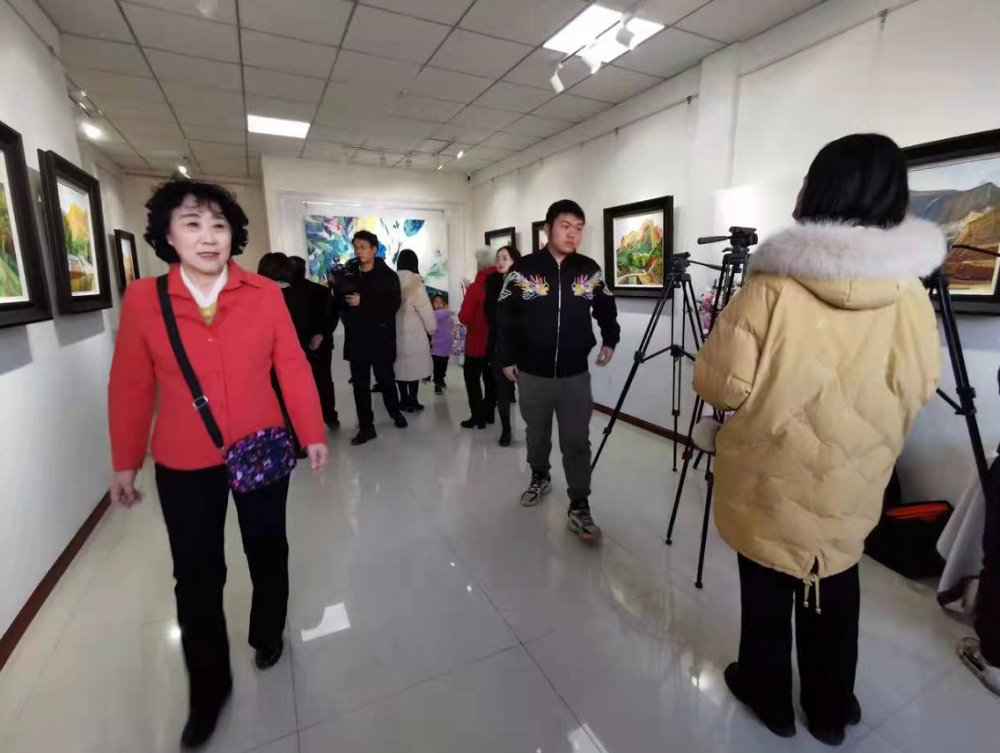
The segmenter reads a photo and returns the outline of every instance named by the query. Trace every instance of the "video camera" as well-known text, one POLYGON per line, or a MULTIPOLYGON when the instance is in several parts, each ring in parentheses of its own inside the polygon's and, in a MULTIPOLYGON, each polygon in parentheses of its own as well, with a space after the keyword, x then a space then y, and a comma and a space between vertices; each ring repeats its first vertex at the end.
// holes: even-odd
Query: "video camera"
POLYGON ((700 245, 722 242, 730 242, 734 249, 747 249, 751 246, 755 245, 760 242, 755 228, 734 226, 729 228, 730 236, 714 236, 698 238, 696 242, 700 245))

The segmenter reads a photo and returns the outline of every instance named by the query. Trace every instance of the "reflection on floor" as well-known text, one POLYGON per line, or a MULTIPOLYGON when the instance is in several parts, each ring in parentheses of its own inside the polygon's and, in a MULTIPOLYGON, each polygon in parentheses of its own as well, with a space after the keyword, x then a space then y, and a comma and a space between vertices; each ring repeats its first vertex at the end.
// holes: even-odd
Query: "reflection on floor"
MULTIPOLYGON (((353 410, 344 404, 344 432, 332 438, 332 465, 320 479, 301 469, 294 476, 289 507, 292 587, 285 658, 265 674, 255 670, 245 636, 252 592, 233 513, 229 516, 226 606, 233 649, 234 697, 209 750, 229 753, 502 752, 824 751, 802 726, 793 740, 775 739, 729 696, 721 671, 736 655, 739 609, 735 557, 712 531, 703 592, 693 588, 703 488, 700 477, 689 483, 672 549, 661 542, 676 476, 669 470, 670 443, 622 424, 615 431, 594 482, 594 514, 607 533, 602 549, 586 548, 565 529, 565 482, 560 468, 553 469, 556 492, 539 508, 523 509, 516 502, 527 480, 521 423, 512 449, 497 447, 498 429, 466 431, 457 426, 466 415, 459 372, 452 372, 448 394, 437 399, 423 386, 426 410, 399 432, 381 418, 379 440, 360 448, 349 447, 353 410)), ((141 477, 149 497, 139 509, 109 513, 49 599, 0 677, 0 749, 7 753, 174 751, 185 715, 186 687, 174 610, 169 553, 148 466, 141 477)), ((846 750, 868 753, 997 751, 1000 738, 1000 705, 956 661, 952 643, 966 631, 943 616, 930 592, 867 560, 862 567, 863 602, 859 692, 865 723, 851 730, 846 750)), ((596 414, 591 428, 596 441, 607 419, 596 414)))

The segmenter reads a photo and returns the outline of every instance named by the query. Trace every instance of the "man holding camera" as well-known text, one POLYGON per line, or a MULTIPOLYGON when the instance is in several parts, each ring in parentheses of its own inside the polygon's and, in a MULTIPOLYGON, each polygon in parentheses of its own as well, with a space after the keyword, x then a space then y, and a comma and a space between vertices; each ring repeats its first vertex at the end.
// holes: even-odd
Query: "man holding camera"
POLYGON ((521 498, 522 506, 536 506, 551 490, 550 463, 552 420, 556 416, 570 502, 567 526, 585 541, 594 541, 601 535, 589 508, 591 469, 590 420, 593 409, 588 357, 596 342, 589 317, 597 319, 603 342, 596 364, 603 366, 610 362, 620 337, 615 301, 597 262, 576 253, 585 228, 585 215, 580 205, 568 199, 553 203, 546 215, 547 246, 515 263, 505 278, 497 308, 501 339, 500 356, 505 377, 519 384, 519 406, 527 427, 528 460, 532 470, 531 482, 521 498))
POLYGON ((335 296, 345 327, 344 358, 350 363, 354 396, 360 429, 351 444, 358 446, 376 438, 370 388, 372 372, 381 391, 386 408, 397 428, 406 428, 407 422, 400 410, 395 382, 394 365, 396 354, 396 314, 401 304, 401 292, 398 276, 381 258, 377 258, 378 240, 376 234, 363 230, 353 236, 355 257, 333 275, 335 296))

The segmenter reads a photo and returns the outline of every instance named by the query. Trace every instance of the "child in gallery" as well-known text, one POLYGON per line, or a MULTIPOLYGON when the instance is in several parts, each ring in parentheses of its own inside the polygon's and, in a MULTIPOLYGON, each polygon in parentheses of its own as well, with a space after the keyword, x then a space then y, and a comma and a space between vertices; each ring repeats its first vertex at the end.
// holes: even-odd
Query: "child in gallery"
POLYGON ((441 395, 446 387, 445 378, 452 346, 453 316, 447 306, 447 302, 444 296, 438 295, 432 299, 437 328, 432 339, 431 353, 434 364, 434 383, 435 395, 441 395))

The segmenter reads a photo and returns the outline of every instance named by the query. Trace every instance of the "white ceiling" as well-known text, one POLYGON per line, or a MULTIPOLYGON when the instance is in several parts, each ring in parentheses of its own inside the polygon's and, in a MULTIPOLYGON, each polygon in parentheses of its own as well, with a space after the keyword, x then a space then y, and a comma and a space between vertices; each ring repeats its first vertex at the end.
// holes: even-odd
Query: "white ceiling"
MULTIPOLYGON (((540 45, 590 4, 581 0, 271 0, 217 0, 214 17, 203 17, 193 0, 37 0, 62 33, 62 56, 72 97, 82 90, 108 123, 99 146, 124 168, 170 172, 185 159, 195 173, 240 177, 257 176, 260 154, 415 169, 475 172, 562 131, 674 76, 727 44, 745 40, 818 4, 822 0, 647 0, 636 9, 639 16, 663 23, 667 28, 591 76, 580 61, 568 61, 560 75, 567 89, 557 97, 547 83, 562 55, 540 45), (312 125, 307 141, 246 133, 247 113, 309 121, 312 125)), ((634 7, 635 0, 600 0, 603 5, 624 11, 634 7)))

